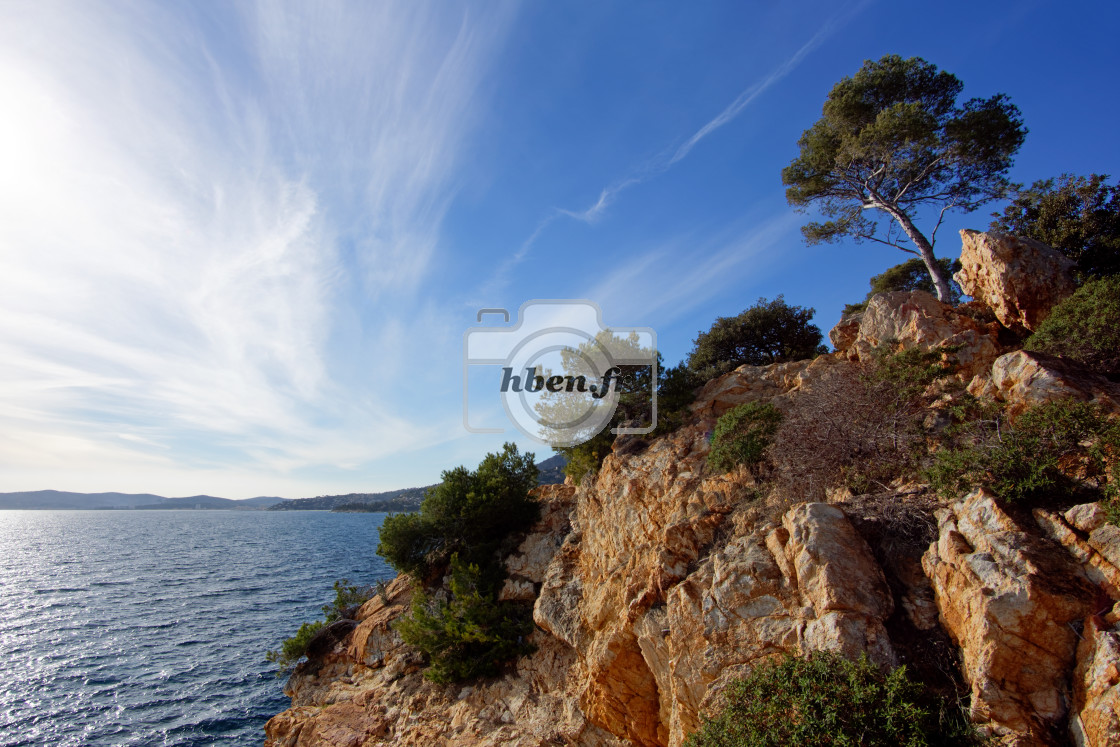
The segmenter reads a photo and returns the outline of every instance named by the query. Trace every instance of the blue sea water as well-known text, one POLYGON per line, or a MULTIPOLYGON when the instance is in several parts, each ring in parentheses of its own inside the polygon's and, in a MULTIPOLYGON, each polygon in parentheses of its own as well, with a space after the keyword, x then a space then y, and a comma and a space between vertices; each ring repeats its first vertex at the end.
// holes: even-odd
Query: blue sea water
POLYGON ((394 574, 374 552, 384 514, 335 514, 327 512, 199 511, 0 511, 0 745, 262 745, 264 722, 290 705, 264 653, 295 632, 301 622, 321 617, 320 607, 333 598, 332 584, 338 577, 369 584, 394 574))

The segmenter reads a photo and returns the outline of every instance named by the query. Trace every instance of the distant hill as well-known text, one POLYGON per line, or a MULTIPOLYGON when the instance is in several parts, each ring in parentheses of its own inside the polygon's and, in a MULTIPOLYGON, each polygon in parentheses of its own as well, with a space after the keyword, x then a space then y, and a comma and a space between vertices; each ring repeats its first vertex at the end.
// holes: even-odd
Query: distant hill
POLYGON ((260 497, 242 500, 236 500, 204 495, 190 497, 172 498, 164 498, 159 503, 139 506, 136 508, 143 509, 209 509, 242 510, 259 510, 273 505, 284 500, 278 497, 260 497))
POLYGON ((277 497, 259 497, 243 500, 234 500, 204 495, 176 498, 168 498, 152 494, 130 494, 113 492, 101 493, 81 493, 49 490, 0 493, 0 509, 218 509, 259 510, 283 500, 277 497))
MULTIPOLYGON (((286 499, 262 496, 243 500, 235 500, 206 495, 169 498, 153 494, 131 494, 114 492, 98 493, 81 493, 49 490, 0 493, 0 509, 118 509, 159 510, 331 510, 346 504, 351 504, 346 510, 366 512, 407 512, 417 510, 429 486, 374 493, 354 493, 297 499, 286 499)), ((561 454, 538 463, 540 485, 563 482, 564 477, 562 470, 567 461, 561 454)))
POLYGON ((361 504, 364 511, 405 512, 417 510, 429 486, 424 486, 377 493, 351 493, 343 495, 318 496, 313 498, 289 499, 267 508, 272 511, 305 510, 332 510, 344 504, 361 504))
MULTIPOLYGON (((342 495, 319 496, 312 498, 285 500, 267 509, 276 511, 295 510, 327 510, 350 513, 381 512, 408 512, 418 510, 426 492, 430 486, 377 493, 353 493, 342 495)), ((564 475, 562 471, 568 460, 558 454, 537 464, 540 474, 538 480, 539 484, 555 484, 563 481, 564 475)))
POLYGON ((540 472, 538 480, 540 485, 562 483, 565 478, 563 470, 567 463, 567 459, 561 454, 557 454, 537 464, 537 466, 540 472))

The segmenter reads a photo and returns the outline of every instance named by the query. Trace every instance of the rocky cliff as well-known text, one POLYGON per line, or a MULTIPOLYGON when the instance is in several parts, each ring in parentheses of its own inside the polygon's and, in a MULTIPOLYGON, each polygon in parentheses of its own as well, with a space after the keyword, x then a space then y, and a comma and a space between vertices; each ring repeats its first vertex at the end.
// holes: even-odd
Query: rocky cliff
POLYGON ((732 680, 773 654, 836 650, 887 665, 906 664, 932 687, 967 698, 972 721, 1001 745, 1120 745, 1120 530, 1106 522, 1098 504, 1014 512, 980 488, 956 501, 938 500, 920 485, 897 484, 870 496, 831 490, 827 502, 801 502, 760 488, 747 470, 718 475, 706 469, 710 433, 718 416, 740 402, 765 399, 788 411, 827 377, 861 365, 885 339, 902 348, 954 344, 960 387, 1014 405, 1070 396, 1115 407, 1120 400, 1112 383, 1007 347, 1009 323, 1029 327, 1046 313, 1029 305, 1066 291, 1031 292, 1032 261, 1055 261, 1049 256, 1030 261, 1008 247, 1009 238, 968 236, 962 263, 977 285, 973 295, 1015 292, 996 317, 945 306, 922 292, 884 294, 832 331, 836 353, 809 361, 739 369, 706 385, 683 428, 650 442, 620 439, 596 475, 576 484, 538 487, 543 517, 506 561, 508 576, 502 597, 534 602, 535 650, 499 678, 463 686, 439 686, 422 678, 418 656, 402 644, 391 625, 410 605, 410 588, 402 578, 364 606, 328 650, 299 667, 285 687, 293 706, 267 723, 267 744, 348 747, 386 743, 421 745, 681 745, 732 680))

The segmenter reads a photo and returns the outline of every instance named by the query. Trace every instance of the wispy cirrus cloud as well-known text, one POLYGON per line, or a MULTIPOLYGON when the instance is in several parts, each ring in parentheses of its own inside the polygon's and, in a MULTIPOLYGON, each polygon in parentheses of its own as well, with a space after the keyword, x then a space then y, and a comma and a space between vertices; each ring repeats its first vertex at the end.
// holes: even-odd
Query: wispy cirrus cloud
POLYGON ((585 297, 595 299, 610 299, 611 319, 657 319, 662 323, 674 321, 729 286, 745 287, 756 282, 766 265, 781 256, 783 244, 801 217, 787 212, 759 221, 746 229, 738 229, 699 243, 693 236, 669 240, 658 246, 645 248, 625 260, 585 291, 585 297))
POLYGON ((871 0, 862 1, 844 8, 829 20, 804 44, 791 56, 766 76, 745 89, 722 111, 678 147, 666 164, 666 168, 685 158, 698 143, 720 128, 734 120, 752 103, 761 95, 796 69, 805 58, 842 27, 868 4, 871 0))
POLYGON ((10 4, 0 8, 0 82, 9 112, 0 128, 0 434, 0 490, 43 486, 43 476, 64 463, 88 482, 50 487, 119 489, 130 466, 145 474, 174 474, 197 490, 220 490, 220 474, 287 475, 327 464, 346 468, 441 438, 437 427, 402 410, 377 372, 355 374, 354 349, 393 343, 391 318, 410 324, 398 305, 429 273, 475 108, 474 94, 511 19, 504 12, 455 15, 437 6, 401 2, 362 6, 298 3, 222 6, 130 5, 73 2, 10 4), (366 389, 346 389, 341 378, 369 377, 366 389))

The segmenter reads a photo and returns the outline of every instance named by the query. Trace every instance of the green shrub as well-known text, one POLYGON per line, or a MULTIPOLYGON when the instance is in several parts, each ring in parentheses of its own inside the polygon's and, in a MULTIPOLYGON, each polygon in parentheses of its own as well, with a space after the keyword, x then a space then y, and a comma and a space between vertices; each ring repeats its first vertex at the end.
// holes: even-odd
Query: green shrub
POLYGON ((293 669, 306 654, 308 644, 318 631, 327 625, 347 617, 354 609, 370 599, 376 593, 373 586, 351 585, 349 579, 341 579, 334 582, 335 599, 321 608, 325 619, 302 624, 295 635, 282 643, 279 651, 266 651, 266 660, 278 665, 278 676, 293 669))
POLYGON ((526 641, 533 629, 530 609, 522 605, 497 602, 495 584, 477 565, 460 562, 457 555, 451 558, 450 601, 437 603, 418 589, 414 597, 411 614, 398 620, 397 629, 404 642, 420 650, 430 662, 423 676, 437 683, 446 683, 497 675, 502 665, 509 660, 531 652, 533 648, 526 641))
POLYGON ((699 332, 686 364, 702 382, 709 380, 745 364, 760 365, 811 358, 827 350, 821 343, 823 338, 820 328, 810 323, 815 310, 786 304, 782 295, 770 301, 762 297, 755 305, 736 316, 717 318, 708 332, 699 332))
POLYGON ((323 606, 322 610, 328 624, 347 617, 354 608, 359 607, 375 595, 375 590, 374 586, 367 586, 351 585, 349 579, 341 579, 334 582, 335 599, 329 604, 323 606))
POLYGON ((556 447, 555 451, 565 456, 568 461, 563 469, 565 475, 569 477, 578 484, 588 472, 597 472, 604 459, 611 451, 615 437, 609 426, 590 439, 582 443, 569 447, 556 447))
POLYGON ((400 619, 398 629, 403 640, 421 651, 430 663, 424 675, 437 682, 449 682, 496 674, 506 660, 531 651, 525 640, 533 628, 530 610, 520 605, 496 601, 504 576, 502 553, 508 550, 511 533, 525 530, 539 517, 539 506, 529 492, 536 485, 538 472, 531 453, 520 455, 516 446, 507 442, 500 453, 487 455, 474 472, 462 467, 443 472, 443 483, 429 490, 418 513, 388 516, 383 525, 377 552, 399 571, 413 575, 414 597, 411 615, 400 619), (447 602, 426 594, 424 583, 435 585, 449 565, 451 573, 447 602))
POLYGON ((908 409, 921 404, 920 398, 930 385, 953 372, 953 367, 948 360, 960 348, 947 346, 926 350, 919 348, 911 348, 894 352, 892 340, 874 349, 874 364, 866 377, 890 395, 891 407, 895 409, 908 409))
POLYGON ((761 462, 765 451, 771 442, 782 420, 782 413, 771 404, 755 401, 739 405, 722 415, 717 422, 712 438, 711 450, 708 456, 708 465, 718 472, 727 472, 739 465, 753 467, 761 462))
POLYGON ((686 747, 783 747, 790 744, 802 747, 922 747, 935 744, 970 744, 974 738, 962 718, 938 718, 945 709, 937 709, 922 687, 910 679, 904 666, 885 674, 864 656, 854 662, 832 652, 817 652, 806 658, 790 657, 757 665, 746 678, 732 682, 726 693, 726 705, 715 717, 705 718, 700 729, 687 738, 686 747))
POLYGON ((1092 280, 1086 283, 1069 298, 1057 305, 1024 345, 1027 350, 1068 358, 1113 378, 1120 378, 1120 274, 1092 280))
POLYGON ((532 453, 520 454, 514 444, 506 443, 500 453, 487 455, 475 471, 460 467, 443 472, 441 484, 429 489, 418 513, 389 515, 382 524, 377 552, 398 571, 410 574, 421 581, 444 567, 452 554, 458 553, 471 562, 489 563, 493 554, 509 534, 526 529, 539 517, 539 507, 529 491, 536 486, 538 471, 532 453))
POLYGON ((1093 404, 1059 399, 1024 411, 1010 428, 1002 414, 972 422, 957 446, 939 451, 926 475, 932 487, 941 494, 952 497, 978 486, 985 486, 1006 501, 1032 500, 1067 494, 1074 491, 1110 495, 1118 485, 1116 457, 1120 452, 1120 426, 1112 422, 1093 404), (1106 483, 1105 473, 1111 463, 1113 477, 1111 485, 1106 483))
POLYGON ((324 621, 304 622, 293 637, 287 639, 283 642, 279 651, 266 651, 266 660, 278 666, 278 676, 293 669, 305 655, 310 641, 327 623, 324 621))

